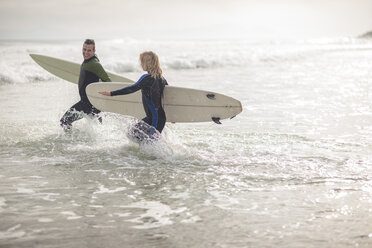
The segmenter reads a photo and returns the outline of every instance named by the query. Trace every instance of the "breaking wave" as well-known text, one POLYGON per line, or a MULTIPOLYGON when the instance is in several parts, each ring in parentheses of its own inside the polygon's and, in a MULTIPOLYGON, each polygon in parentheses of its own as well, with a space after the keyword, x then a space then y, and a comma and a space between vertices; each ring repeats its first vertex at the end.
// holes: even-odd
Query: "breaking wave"
MULTIPOLYGON (((245 67, 277 63, 283 63, 302 60, 328 52, 361 49, 372 50, 372 43, 357 39, 342 39, 334 40, 326 39, 314 41, 304 41, 292 43, 270 42, 259 43, 243 41, 144 41, 128 39, 126 40, 98 41, 97 54, 106 69, 115 73, 122 74, 142 71, 138 61, 138 55, 145 50, 152 50, 157 52, 161 61, 162 68, 168 70, 178 70, 201 69, 233 67, 245 67)), ((0 84, 44 82, 55 79, 55 77, 41 68, 29 57, 29 53, 37 53, 81 63, 81 41, 59 42, 24 42, 0 42, 0 84)))

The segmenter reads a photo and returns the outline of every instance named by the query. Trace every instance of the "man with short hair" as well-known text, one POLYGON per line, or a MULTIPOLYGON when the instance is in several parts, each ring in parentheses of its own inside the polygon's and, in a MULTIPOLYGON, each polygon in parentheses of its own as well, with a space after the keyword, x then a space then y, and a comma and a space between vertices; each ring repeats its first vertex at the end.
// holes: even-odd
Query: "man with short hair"
POLYGON ((80 101, 71 107, 63 116, 60 121, 62 128, 66 131, 70 130, 73 122, 83 118, 83 113, 93 116, 98 118, 101 123, 102 119, 99 116, 100 110, 96 109, 89 101, 85 91, 87 86, 92 83, 100 80, 106 82, 111 81, 111 80, 106 72, 103 68, 98 58, 95 54, 95 43, 93 39, 86 39, 83 45, 82 53, 84 60, 81 66, 78 84, 79 93, 80 97, 80 101))

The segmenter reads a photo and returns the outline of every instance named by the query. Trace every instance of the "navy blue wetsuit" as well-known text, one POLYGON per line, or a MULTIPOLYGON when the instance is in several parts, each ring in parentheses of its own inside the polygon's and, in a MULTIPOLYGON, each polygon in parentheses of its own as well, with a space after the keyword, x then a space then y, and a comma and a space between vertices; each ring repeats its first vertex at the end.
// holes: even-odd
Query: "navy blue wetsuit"
POLYGON ((167 81, 163 78, 156 79, 149 74, 144 74, 136 83, 130 86, 122 88, 111 92, 111 96, 122 95, 129 94, 141 90, 142 94, 142 101, 146 115, 146 117, 142 120, 146 123, 156 128, 161 133, 165 125, 166 120, 166 116, 164 110, 162 106, 162 98, 163 92, 165 85, 168 85, 167 81))

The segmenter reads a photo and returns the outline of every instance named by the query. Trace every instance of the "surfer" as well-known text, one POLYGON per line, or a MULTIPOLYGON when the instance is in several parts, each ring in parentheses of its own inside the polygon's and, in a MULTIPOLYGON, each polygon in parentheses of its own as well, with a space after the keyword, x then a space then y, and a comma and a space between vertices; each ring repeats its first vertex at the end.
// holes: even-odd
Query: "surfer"
POLYGON ((111 80, 106 72, 103 68, 98 58, 95 54, 95 41, 92 39, 86 39, 83 44, 82 53, 84 60, 81 66, 78 84, 79 93, 80 97, 80 101, 73 105, 63 116, 60 121, 61 126, 65 131, 70 130, 73 122, 83 118, 83 113, 87 114, 91 116, 97 117, 100 122, 103 120, 99 116, 100 111, 93 106, 88 99, 85 89, 90 83, 97 82, 101 80, 105 82, 111 81, 111 80))
POLYGON ((101 91, 100 94, 108 96, 112 96, 129 94, 141 90, 142 94, 142 101, 146 115, 146 117, 142 119, 143 122, 137 123, 134 129, 134 135, 137 139, 142 140, 144 134, 151 139, 157 131, 161 133, 165 125, 166 117, 162 104, 162 98, 164 87, 168 84, 162 74, 158 57, 153 51, 146 51, 141 53, 139 58, 142 69, 148 73, 142 75, 136 83, 132 85, 113 91, 101 91), (139 134, 138 130, 142 131, 142 135, 139 134))

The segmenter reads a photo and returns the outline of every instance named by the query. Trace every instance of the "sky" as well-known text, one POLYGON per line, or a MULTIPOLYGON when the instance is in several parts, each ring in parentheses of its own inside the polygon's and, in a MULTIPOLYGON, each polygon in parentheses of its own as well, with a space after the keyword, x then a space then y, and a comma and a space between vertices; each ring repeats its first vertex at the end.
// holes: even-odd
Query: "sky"
POLYGON ((346 37, 354 37, 372 30, 372 0, 0 0, 0 39, 64 40, 84 39, 88 37, 96 39, 120 39, 124 38, 147 39, 281 39, 291 38, 300 39, 346 37))

